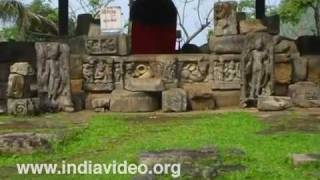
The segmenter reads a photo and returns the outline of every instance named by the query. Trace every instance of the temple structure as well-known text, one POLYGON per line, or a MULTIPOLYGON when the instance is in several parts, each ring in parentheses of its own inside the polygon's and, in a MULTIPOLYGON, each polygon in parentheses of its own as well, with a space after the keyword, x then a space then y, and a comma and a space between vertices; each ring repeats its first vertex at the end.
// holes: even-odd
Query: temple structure
MULTIPOLYGON (((170 0, 157 0, 158 6, 164 7, 159 12, 154 9, 154 4, 146 0, 135 0, 131 6, 132 34, 103 34, 96 30, 98 25, 89 26, 96 32, 87 35, 56 42, 36 42, 34 48, 36 58, 30 63, 17 61, 20 64, 9 63, 12 69, 6 76, 11 78, 6 80, 7 94, 0 94, 0 103, 5 99, 7 112, 16 115, 27 115, 39 112, 52 112, 65 111, 69 112, 87 109, 99 112, 149 112, 162 110, 164 112, 182 112, 196 110, 211 110, 228 107, 255 107, 263 111, 283 110, 293 106, 304 107, 320 107, 320 101, 319 76, 313 75, 319 72, 315 66, 309 65, 312 61, 301 55, 295 41, 280 36, 277 18, 265 17, 263 1, 257 1, 257 20, 246 19, 242 12, 237 12, 237 2, 231 1, 214 3, 214 27, 208 39, 208 47, 205 51, 195 54, 176 53, 174 48, 176 33, 176 9, 170 0), (32 67, 37 74, 25 72, 28 67, 32 67), (26 81, 31 78, 37 82, 26 81), (19 69, 24 70, 22 75, 19 69)), ((65 34, 66 30, 61 26, 61 35, 65 34)), ((63 24, 65 16, 61 15, 61 23, 63 24)))

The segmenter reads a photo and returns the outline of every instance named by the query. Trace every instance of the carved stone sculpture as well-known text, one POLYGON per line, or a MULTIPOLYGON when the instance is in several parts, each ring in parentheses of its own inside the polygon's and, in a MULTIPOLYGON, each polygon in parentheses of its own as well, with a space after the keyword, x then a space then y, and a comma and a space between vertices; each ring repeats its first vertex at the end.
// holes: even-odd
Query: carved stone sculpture
POLYGON ((71 99, 70 80, 70 74, 69 76, 70 68, 69 64, 70 48, 66 44, 56 43, 36 43, 35 46, 37 54, 37 71, 38 89, 40 97, 40 103, 42 108, 46 111, 50 109, 50 111, 65 111, 70 112, 74 111, 73 103, 71 99))
POLYGON ((215 15, 214 17, 215 21, 215 33, 214 31, 215 36, 232 35, 238 34, 237 25, 238 25, 237 20, 237 3, 232 1, 228 1, 230 2, 219 2, 215 3, 214 7, 215 15))
POLYGON ((207 61, 201 60, 197 62, 196 62, 184 63, 181 73, 181 80, 184 82, 190 82, 188 83, 195 82, 202 82, 207 81, 208 74, 208 70, 209 64, 207 61))
POLYGON ((10 74, 8 79, 7 98, 8 96, 7 105, 7 109, 9 114, 19 116, 31 115, 35 115, 38 111, 39 105, 39 100, 36 98, 31 97, 32 95, 30 85, 31 87, 31 79, 34 78, 34 71, 30 64, 26 63, 14 63, 10 68, 10 74))
POLYGON ((242 84, 241 92, 242 90, 241 105, 246 108, 249 105, 256 105, 258 96, 269 96, 273 94, 274 78, 274 51, 272 38, 270 35, 263 33, 258 33, 247 37, 248 39, 242 59, 242 63, 241 67, 242 73, 242 84))
POLYGON ((83 66, 84 90, 88 91, 97 92, 105 92, 105 91, 109 92, 113 90, 114 88, 114 70, 113 59, 111 59, 107 57, 98 57, 90 56, 84 61, 83 66))
POLYGON ((211 62, 210 73, 210 78, 212 82, 212 89, 215 90, 236 90, 240 89, 240 77, 241 79, 240 71, 240 62, 241 56, 239 55, 219 55, 215 56, 212 56, 211 62))

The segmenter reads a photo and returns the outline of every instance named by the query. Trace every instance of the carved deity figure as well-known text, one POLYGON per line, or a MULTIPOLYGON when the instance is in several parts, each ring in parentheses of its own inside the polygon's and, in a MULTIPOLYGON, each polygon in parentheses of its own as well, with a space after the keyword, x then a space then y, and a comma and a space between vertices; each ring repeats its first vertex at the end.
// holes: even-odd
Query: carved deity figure
POLYGON ((255 103, 258 97, 262 95, 272 95, 273 78, 272 80, 273 70, 273 59, 274 53, 271 46, 267 47, 262 40, 262 38, 257 38, 255 41, 254 48, 248 51, 243 60, 245 64, 244 64, 243 68, 244 72, 244 86, 242 90, 245 97, 241 97, 244 102, 242 102, 244 106, 247 106, 246 101, 250 101, 255 103))
POLYGON ((45 110, 52 111, 61 110, 70 112, 74 110, 73 105, 71 98, 70 77, 69 73, 70 69, 69 64, 70 48, 66 44, 54 43, 36 43, 37 61, 37 70, 38 90, 41 95, 40 100, 43 105, 43 108, 48 108, 45 110))
POLYGON ((83 65, 83 77, 87 83, 93 83, 94 81, 94 70, 95 64, 94 60, 89 60, 89 62, 84 64, 83 65))
POLYGON ((95 77, 95 83, 108 83, 112 82, 112 69, 111 65, 107 64, 106 64, 103 62, 99 62, 96 66, 95 74, 94 79, 95 77))
POLYGON ((238 70, 237 65, 234 61, 230 61, 228 64, 227 62, 224 72, 225 81, 234 81, 239 79, 236 77, 238 77, 237 73, 238 75, 238 70))
POLYGON ((214 80, 217 81, 224 81, 224 65, 222 61, 222 59, 219 59, 221 60, 215 62, 213 70, 214 72, 213 71, 214 75, 214 80))

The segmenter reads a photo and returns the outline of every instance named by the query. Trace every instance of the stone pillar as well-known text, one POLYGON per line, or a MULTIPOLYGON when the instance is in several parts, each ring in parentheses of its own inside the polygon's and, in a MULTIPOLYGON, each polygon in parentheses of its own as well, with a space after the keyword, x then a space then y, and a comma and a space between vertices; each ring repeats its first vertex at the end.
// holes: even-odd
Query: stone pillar
POLYGON ((215 3, 214 8, 215 13, 214 18, 214 32, 215 36, 235 35, 238 34, 237 21, 237 2, 231 1, 227 1, 229 2, 219 2, 215 3))
POLYGON ((31 78, 34 78, 34 71, 29 63, 14 63, 10 68, 10 74, 8 79, 7 98, 8 96, 7 107, 8 113, 12 115, 35 115, 38 110, 39 105, 39 101, 37 98, 33 98, 32 96, 30 87, 31 83, 31 78))

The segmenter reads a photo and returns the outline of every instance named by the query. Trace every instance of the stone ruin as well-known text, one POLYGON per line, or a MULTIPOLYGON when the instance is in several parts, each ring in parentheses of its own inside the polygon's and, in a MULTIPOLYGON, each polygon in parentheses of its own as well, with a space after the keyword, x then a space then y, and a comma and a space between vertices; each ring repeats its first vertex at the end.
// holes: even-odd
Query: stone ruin
MULTIPOLYGON (((217 2, 214 6, 215 13, 214 22, 214 33, 210 35, 208 45, 210 53, 200 54, 162 54, 134 55, 130 54, 130 36, 122 34, 103 35, 97 34, 84 38, 85 49, 75 52, 70 51, 69 46, 63 43, 36 43, 35 47, 37 52, 37 96, 33 97, 29 96, 28 79, 32 72, 25 63, 22 74, 16 70, 21 64, 14 64, 9 78, 8 89, 8 114, 32 114, 39 109, 44 112, 68 111, 87 109, 99 112, 150 112, 160 110, 167 112, 184 112, 190 110, 212 110, 218 108, 239 106, 244 107, 256 107, 260 110, 269 111, 286 109, 294 105, 300 107, 320 107, 320 88, 312 82, 307 82, 307 61, 300 54, 294 41, 279 36, 279 30, 266 27, 261 20, 247 20, 237 12, 237 2, 217 2)), ((72 50, 75 44, 69 43, 72 50)))

